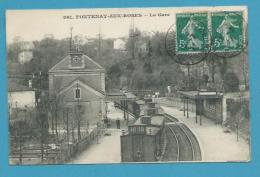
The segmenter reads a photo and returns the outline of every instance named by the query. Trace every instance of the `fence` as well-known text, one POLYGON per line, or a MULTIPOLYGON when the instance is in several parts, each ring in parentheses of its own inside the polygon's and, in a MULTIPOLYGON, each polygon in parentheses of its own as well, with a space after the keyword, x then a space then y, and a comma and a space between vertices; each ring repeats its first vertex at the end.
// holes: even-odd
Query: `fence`
POLYGON ((21 148, 23 149, 16 149, 11 151, 10 153, 10 157, 9 157, 11 164, 52 164, 65 163, 69 161, 78 154, 87 149, 94 141, 98 142, 99 138, 104 134, 105 129, 103 123, 101 126, 93 128, 90 132, 79 141, 75 143, 69 142, 65 142, 66 138, 59 144, 53 144, 45 145, 41 146, 40 144, 21 148))

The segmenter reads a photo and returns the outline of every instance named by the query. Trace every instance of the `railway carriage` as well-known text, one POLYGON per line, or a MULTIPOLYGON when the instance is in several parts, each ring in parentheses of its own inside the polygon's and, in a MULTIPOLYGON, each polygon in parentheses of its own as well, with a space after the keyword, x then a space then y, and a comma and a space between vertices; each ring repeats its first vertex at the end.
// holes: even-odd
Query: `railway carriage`
POLYGON ((164 116, 162 115, 157 115, 155 116, 143 116, 138 119, 135 123, 135 124, 128 126, 128 131, 124 133, 121 137, 121 152, 122 162, 148 162, 157 161, 160 157, 161 156, 161 152, 164 140, 164 116))
POLYGON ((121 157, 122 162, 149 162, 158 161, 162 154, 162 150, 165 143, 165 131, 164 127, 165 123, 165 116, 157 105, 153 103, 151 99, 144 99, 145 104, 141 110, 144 114, 139 117, 133 125, 129 125, 127 131, 122 134, 121 139, 121 157))

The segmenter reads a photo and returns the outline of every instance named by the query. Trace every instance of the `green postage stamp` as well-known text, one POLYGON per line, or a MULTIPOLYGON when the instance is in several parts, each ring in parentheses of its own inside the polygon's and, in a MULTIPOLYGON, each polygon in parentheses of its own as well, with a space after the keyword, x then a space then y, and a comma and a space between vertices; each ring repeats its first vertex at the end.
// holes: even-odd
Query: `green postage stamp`
POLYGON ((218 52, 231 51, 238 51, 242 50, 244 41, 243 32, 243 23, 242 12, 240 11, 238 12, 212 12, 211 15, 212 38, 213 45, 212 46, 214 51, 218 52))
POLYGON ((243 22, 243 11, 226 11, 222 12, 211 12, 208 18, 208 13, 186 13, 176 14, 176 53, 198 53, 205 52, 209 51, 209 48, 213 49, 214 52, 226 52, 241 51, 243 47, 244 43, 243 22), (210 20, 211 26, 211 34, 209 28, 208 20, 210 20))
POLYGON ((208 46, 209 41, 208 32, 208 17, 207 13, 182 13, 180 14, 176 14, 176 34, 177 32, 176 39, 176 52, 181 53, 198 53, 208 51, 208 46))

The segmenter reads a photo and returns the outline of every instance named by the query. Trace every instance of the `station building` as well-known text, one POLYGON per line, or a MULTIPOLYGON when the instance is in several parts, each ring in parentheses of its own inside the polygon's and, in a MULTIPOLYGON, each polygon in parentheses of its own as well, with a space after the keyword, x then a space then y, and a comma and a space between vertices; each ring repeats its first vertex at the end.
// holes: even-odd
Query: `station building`
MULTIPOLYGON (((71 108, 72 112, 76 108, 80 108, 80 113, 82 118, 82 123, 86 122, 90 124, 95 124, 99 122, 105 118, 106 111, 105 110, 105 69, 92 59, 86 55, 82 52, 77 50, 71 50, 68 55, 50 69, 48 73, 49 79, 49 96, 59 102, 60 107, 64 107, 71 108)), ((75 114, 71 114, 75 117, 76 118, 75 114)))

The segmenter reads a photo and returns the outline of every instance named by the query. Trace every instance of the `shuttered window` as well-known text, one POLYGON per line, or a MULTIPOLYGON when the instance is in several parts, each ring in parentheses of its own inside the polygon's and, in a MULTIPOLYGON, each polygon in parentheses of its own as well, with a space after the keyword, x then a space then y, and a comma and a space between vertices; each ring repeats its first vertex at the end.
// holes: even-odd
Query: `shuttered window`
POLYGON ((76 88, 75 91, 75 97, 76 99, 80 99, 81 97, 81 89, 80 88, 76 88))

